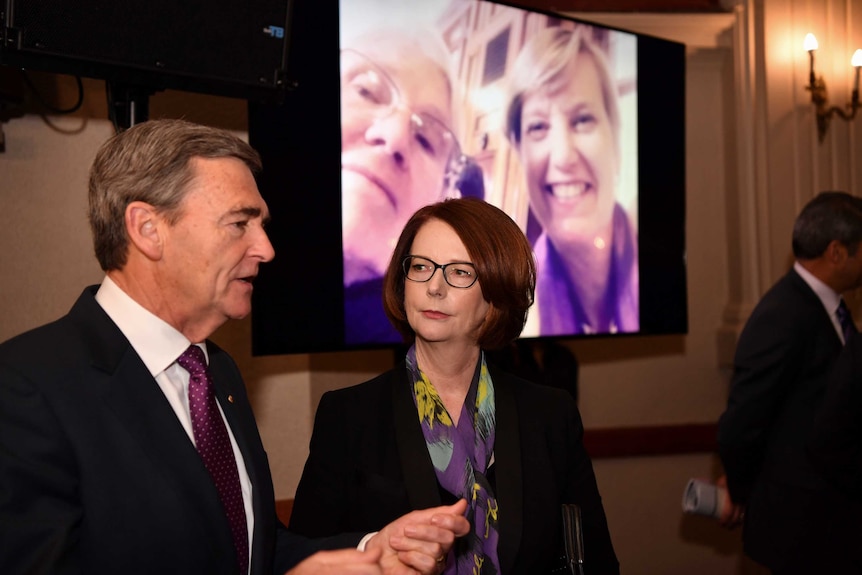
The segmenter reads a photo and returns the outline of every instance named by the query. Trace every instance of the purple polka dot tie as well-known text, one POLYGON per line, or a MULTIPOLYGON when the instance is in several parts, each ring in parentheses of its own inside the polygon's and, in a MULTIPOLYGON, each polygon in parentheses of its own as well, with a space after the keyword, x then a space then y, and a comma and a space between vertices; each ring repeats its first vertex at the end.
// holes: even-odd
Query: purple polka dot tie
POLYGON ((201 348, 192 344, 178 359, 177 363, 190 373, 189 394, 189 401, 193 432, 197 449, 215 484, 230 525, 242 575, 247 574, 249 556, 247 523, 236 461, 230 442, 226 427, 218 408, 210 375, 207 368, 205 356, 201 348))

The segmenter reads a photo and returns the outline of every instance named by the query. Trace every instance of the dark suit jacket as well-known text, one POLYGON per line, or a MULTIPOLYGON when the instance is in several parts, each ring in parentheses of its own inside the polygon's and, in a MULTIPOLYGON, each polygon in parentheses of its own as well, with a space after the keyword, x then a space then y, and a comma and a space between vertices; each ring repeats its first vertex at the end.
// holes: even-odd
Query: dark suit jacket
MULTIPOLYGON (((169 403, 128 341, 95 301, 96 286, 86 289, 67 316, 0 345, 0 572, 7 574, 31 573, 142 574, 237 574, 238 568, 229 527, 210 476, 169 403)), ((288 533, 276 520, 270 469, 240 375, 232 359, 214 344, 208 343, 211 370, 219 399, 242 455, 253 487, 254 532, 251 553, 251 574, 271 574, 278 547, 278 573, 312 552, 318 546, 288 533)))
MULTIPOLYGON (((309 456, 296 495, 290 523, 291 530, 313 537, 345 531, 374 531, 406 512, 442 504, 440 490, 419 423, 405 364, 398 367, 364 384, 324 394, 316 415, 309 456)), ((582 445, 583 426, 572 397, 562 390, 532 384, 489 366, 495 390, 496 414, 495 472, 500 528, 498 548, 502 574, 539 575, 547 570, 560 551, 561 502, 573 502, 582 506, 587 574, 619 573, 590 459, 582 445)))
POLYGON ((862 538, 862 438, 862 335, 856 334, 848 341, 837 362, 829 383, 826 396, 817 416, 809 443, 809 456, 814 467, 826 478, 830 485, 843 500, 840 505, 827 509, 829 522, 838 526, 837 551, 847 561, 847 568, 840 572, 862 573, 862 559, 858 552, 858 543, 862 538))
POLYGON ((825 522, 822 510, 833 503, 821 477, 809 464, 805 449, 815 416, 824 396, 829 375, 842 348, 842 344, 828 313, 815 293, 795 271, 791 270, 765 294, 754 310, 739 338, 734 361, 734 370, 727 408, 719 421, 718 444, 732 500, 747 505, 743 535, 745 551, 754 559, 776 571, 814 569, 808 572, 821 572, 823 552, 828 546, 833 527, 825 522))

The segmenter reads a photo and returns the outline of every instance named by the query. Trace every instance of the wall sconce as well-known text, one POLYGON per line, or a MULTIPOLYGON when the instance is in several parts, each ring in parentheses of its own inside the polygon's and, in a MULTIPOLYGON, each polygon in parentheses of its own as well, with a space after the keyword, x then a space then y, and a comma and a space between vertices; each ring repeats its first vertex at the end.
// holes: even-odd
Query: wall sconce
POLYGON ((846 106, 847 110, 837 106, 828 107, 828 97, 825 82, 822 77, 816 78, 814 70, 814 53, 818 48, 817 40, 812 33, 807 33, 804 40, 804 49, 809 53, 810 65, 809 84, 805 88, 811 92, 811 98, 816 107, 816 117, 819 141, 823 141, 832 115, 836 114, 846 121, 853 120, 860 105, 859 95, 860 71, 862 67, 862 49, 857 49, 851 59, 851 64, 855 69, 855 77, 851 100, 846 106))

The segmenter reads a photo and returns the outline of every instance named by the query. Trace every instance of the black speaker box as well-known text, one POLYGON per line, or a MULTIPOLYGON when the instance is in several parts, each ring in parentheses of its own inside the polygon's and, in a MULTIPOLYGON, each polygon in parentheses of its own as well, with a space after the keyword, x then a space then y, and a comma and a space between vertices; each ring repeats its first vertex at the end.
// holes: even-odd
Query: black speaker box
POLYGON ((5 0, 2 16, 0 63, 37 70, 99 78, 160 89, 172 88, 256 99, 269 99, 284 87, 290 26, 290 0, 5 0))

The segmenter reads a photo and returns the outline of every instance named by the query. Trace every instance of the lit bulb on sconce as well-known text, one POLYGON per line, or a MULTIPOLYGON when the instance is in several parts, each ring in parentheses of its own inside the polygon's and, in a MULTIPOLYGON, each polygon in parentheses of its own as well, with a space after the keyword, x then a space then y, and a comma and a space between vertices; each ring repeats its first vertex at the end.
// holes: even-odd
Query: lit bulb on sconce
POLYGON ((814 69, 814 53, 819 47, 817 40, 813 33, 807 33, 804 39, 803 46, 809 55, 810 69, 807 90, 811 91, 811 98, 816 107, 816 116, 819 140, 823 141, 832 115, 836 114, 846 121, 850 121, 854 118, 859 107, 859 93, 860 71, 862 67, 862 49, 857 49, 851 59, 851 64, 855 70, 855 77, 851 100, 846 106, 849 111, 837 106, 828 107, 828 98, 824 78, 817 78, 814 69))
POLYGON ((854 53, 851 59, 851 64, 855 69, 854 92, 853 100, 858 102, 858 96, 860 81, 860 69, 862 69, 862 49, 857 49, 854 53))
POLYGON ((813 33, 808 32, 804 39, 804 48, 809 54, 810 66, 809 81, 809 85, 814 86, 815 82, 814 65, 814 52, 819 48, 817 40, 813 33))

